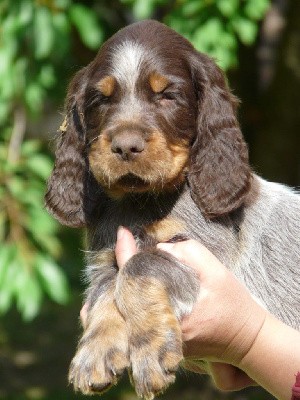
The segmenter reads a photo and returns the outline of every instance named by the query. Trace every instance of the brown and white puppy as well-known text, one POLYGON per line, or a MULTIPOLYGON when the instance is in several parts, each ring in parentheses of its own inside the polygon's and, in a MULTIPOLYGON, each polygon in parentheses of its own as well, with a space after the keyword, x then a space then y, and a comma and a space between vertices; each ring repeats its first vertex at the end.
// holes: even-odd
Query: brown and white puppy
POLYGON ((66 103, 66 114, 57 148, 54 170, 48 182, 46 201, 47 208, 62 224, 75 227, 87 226, 88 239, 87 274, 89 283, 86 300, 89 305, 87 323, 70 368, 69 378, 75 389, 87 394, 102 392, 117 382, 119 376, 128 368, 138 395, 150 400, 174 381, 175 372, 183 359, 181 333, 179 322, 182 316, 190 312, 198 294, 199 286, 192 270, 162 251, 154 249, 158 242, 194 238, 200 240, 246 284, 252 293, 262 301, 270 311, 295 328, 299 323, 300 245, 300 196, 281 185, 266 182, 253 174, 249 165, 247 147, 243 140, 235 112, 237 102, 228 89, 221 71, 209 57, 196 51, 188 41, 164 25, 154 21, 143 21, 124 28, 105 43, 93 61, 76 74, 69 88, 66 103), (134 233, 141 251, 119 272, 115 261, 114 250, 118 225, 126 226, 134 233))

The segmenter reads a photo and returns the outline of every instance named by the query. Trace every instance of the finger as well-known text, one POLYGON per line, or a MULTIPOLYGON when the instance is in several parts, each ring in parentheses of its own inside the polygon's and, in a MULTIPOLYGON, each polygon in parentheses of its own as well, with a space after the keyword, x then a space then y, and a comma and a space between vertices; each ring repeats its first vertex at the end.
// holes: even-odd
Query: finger
POLYGON ((212 376, 216 386, 221 390, 230 391, 240 390, 247 387, 257 385, 246 373, 236 367, 228 364, 216 362, 210 362, 209 365, 210 373, 212 376))
POLYGON ((171 254, 182 262, 194 268, 198 273, 200 275, 206 274, 206 270, 209 273, 213 265, 215 271, 219 269, 223 270, 224 268, 216 257, 204 246, 200 243, 194 240, 187 240, 187 241, 176 243, 175 244, 169 243, 160 243, 156 246, 160 249, 170 253, 171 254))
POLYGON ((131 232, 126 228, 122 226, 118 228, 117 236, 117 240, 115 250, 116 258, 119 268, 123 268, 126 263, 133 255, 137 253, 137 248, 135 240, 131 232))
POLYGON ((80 317, 81 323, 84 329, 86 327, 87 317, 87 312, 89 305, 88 303, 85 303, 81 309, 80 312, 80 317))

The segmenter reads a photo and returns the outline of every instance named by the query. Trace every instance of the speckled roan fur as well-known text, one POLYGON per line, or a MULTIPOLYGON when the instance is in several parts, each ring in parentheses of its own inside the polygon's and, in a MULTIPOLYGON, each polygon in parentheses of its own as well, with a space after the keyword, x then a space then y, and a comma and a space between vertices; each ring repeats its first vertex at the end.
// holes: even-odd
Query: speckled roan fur
POLYGON ((163 25, 153 21, 145 21, 130 26, 119 32, 102 47, 94 61, 75 76, 69 88, 66 104, 66 116, 57 146, 55 166, 48 183, 45 206, 63 224, 75 227, 87 226, 88 248, 86 276, 89 284, 86 297, 89 308, 83 335, 71 365, 69 377, 75 389, 87 394, 105 391, 116 382, 124 370, 128 369, 138 395, 150 399, 174 381, 174 374, 183 357, 179 318, 190 312, 201 287, 191 269, 154 247, 160 241, 174 241, 192 237, 202 242, 245 284, 253 295, 262 302, 269 311, 288 324, 299 329, 300 245, 300 196, 290 188, 264 180, 253 174, 248 162, 247 147, 243 140, 235 112, 237 102, 228 89, 223 74, 211 59, 199 53, 182 37, 163 25), (118 225, 127 226, 134 234, 140 250, 119 273, 113 252, 118 225), (134 160, 122 159, 114 153, 112 145, 119 134, 123 144, 127 139, 145 145, 145 150, 134 160), (134 182, 146 184, 143 190, 134 190, 134 182), (132 191, 125 185, 135 175, 132 191), (170 82, 171 91, 165 82, 170 82))

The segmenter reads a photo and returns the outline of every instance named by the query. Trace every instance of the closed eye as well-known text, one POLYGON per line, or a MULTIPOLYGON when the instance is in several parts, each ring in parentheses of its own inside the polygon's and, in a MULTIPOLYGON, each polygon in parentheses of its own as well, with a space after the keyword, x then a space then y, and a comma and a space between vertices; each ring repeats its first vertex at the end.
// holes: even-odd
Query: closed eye
POLYGON ((100 105, 108 102, 110 98, 111 97, 107 96, 104 95, 100 92, 98 90, 92 89, 89 94, 89 97, 86 104, 86 109, 89 109, 100 106, 100 105))
POLYGON ((177 93, 165 90, 166 91, 161 92, 156 95, 156 101, 163 105, 167 105, 174 101, 176 101, 178 95, 177 94, 177 93))

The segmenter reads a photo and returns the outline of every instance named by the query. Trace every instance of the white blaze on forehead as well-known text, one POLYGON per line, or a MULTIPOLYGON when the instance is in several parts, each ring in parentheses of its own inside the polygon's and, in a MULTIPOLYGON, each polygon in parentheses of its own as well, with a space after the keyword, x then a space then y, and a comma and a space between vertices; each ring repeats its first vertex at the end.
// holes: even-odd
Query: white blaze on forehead
POLYGON ((142 60, 145 59, 146 50, 143 46, 135 42, 127 41, 119 45, 115 48, 112 57, 112 62, 113 68, 112 73, 113 75, 121 85, 126 85, 127 89, 133 91, 139 76, 142 60))

